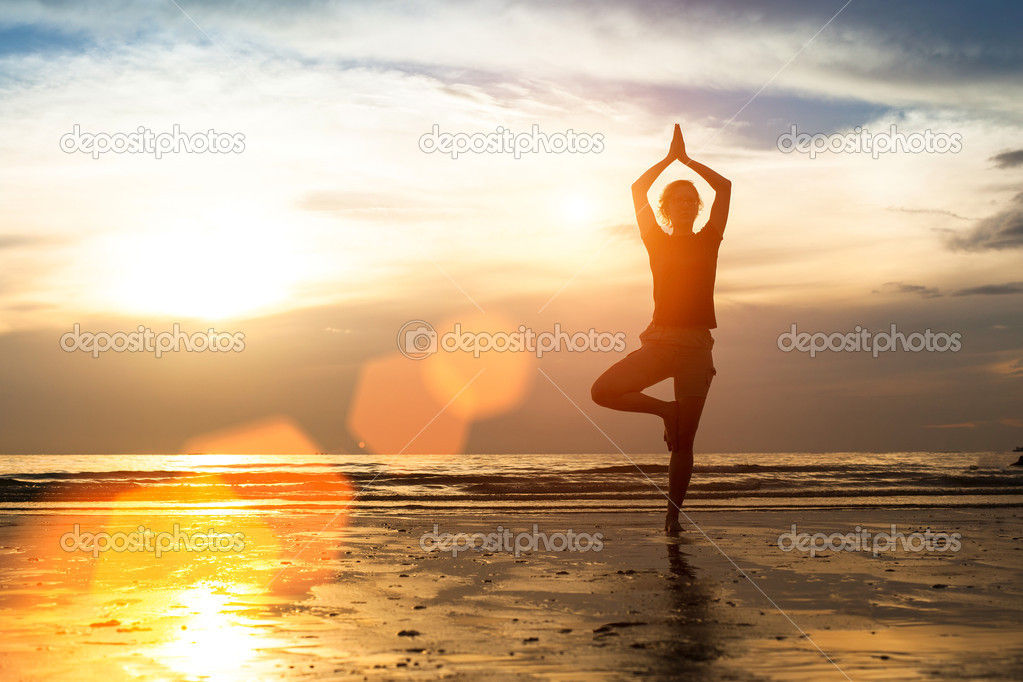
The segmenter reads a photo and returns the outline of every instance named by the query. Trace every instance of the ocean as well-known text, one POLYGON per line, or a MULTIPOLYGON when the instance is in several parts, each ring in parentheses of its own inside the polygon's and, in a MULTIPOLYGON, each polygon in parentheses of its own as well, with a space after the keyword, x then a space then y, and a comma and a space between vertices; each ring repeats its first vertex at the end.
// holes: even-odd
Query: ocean
MULTIPOLYGON (((646 511, 665 507, 668 453, 624 456, 620 454, 375 456, 371 455, 0 455, 0 514, 126 513, 177 513, 190 509, 240 513, 299 512, 401 513, 414 510, 511 512, 524 511, 646 511)), ((945 508, 1023 505, 1023 467, 1008 466, 1019 456, 1009 452, 947 453, 931 452, 853 453, 782 453, 698 454, 685 507, 692 509, 719 509, 873 507, 945 508)))

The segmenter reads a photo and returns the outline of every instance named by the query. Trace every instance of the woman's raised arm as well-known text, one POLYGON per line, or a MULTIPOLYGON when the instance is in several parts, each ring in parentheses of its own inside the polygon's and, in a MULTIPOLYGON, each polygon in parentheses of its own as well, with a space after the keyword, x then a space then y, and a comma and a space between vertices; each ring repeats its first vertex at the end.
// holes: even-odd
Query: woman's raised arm
POLYGON ((648 191, 659 176, 671 163, 680 158, 679 154, 684 152, 684 144, 679 126, 676 123, 674 135, 667 156, 647 170, 632 184, 632 193, 637 220, 642 235, 653 229, 661 229, 656 220, 648 200, 648 191))
POLYGON ((708 224, 719 233, 723 235, 729 211, 730 202, 731 182, 705 165, 690 158, 686 151, 679 124, 676 124, 672 147, 677 153, 676 159, 694 171, 709 184, 715 192, 715 197, 711 210, 708 224), (676 138, 680 143, 677 149, 675 142, 676 138))

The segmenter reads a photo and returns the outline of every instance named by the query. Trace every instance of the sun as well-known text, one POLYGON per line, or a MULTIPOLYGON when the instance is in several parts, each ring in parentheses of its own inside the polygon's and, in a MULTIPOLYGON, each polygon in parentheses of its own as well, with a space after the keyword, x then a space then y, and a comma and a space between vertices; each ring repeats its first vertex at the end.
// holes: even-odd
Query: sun
POLYGON ((302 272, 294 256, 286 224, 251 212, 235 208, 206 213, 191 220, 178 220, 137 233, 115 235, 108 244, 105 300, 123 313, 173 315, 191 318, 220 319, 264 310, 286 301, 290 289, 302 272))

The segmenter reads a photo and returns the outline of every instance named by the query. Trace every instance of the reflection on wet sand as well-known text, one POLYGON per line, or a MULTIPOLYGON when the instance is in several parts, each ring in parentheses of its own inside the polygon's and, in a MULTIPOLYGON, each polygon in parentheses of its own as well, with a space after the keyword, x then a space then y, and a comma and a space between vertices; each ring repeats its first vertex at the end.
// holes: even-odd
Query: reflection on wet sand
POLYGON ((280 627, 280 617, 292 603, 305 597, 314 585, 328 581, 339 550, 339 535, 347 523, 345 492, 349 490, 343 475, 322 477, 305 488, 309 500, 333 495, 340 513, 290 514, 247 506, 247 487, 268 485, 261 474, 178 473, 167 484, 138 486, 128 479, 106 484, 106 496, 87 499, 62 497, 61 486, 41 486, 34 499, 20 504, 39 507, 39 513, 8 517, 0 555, 0 607, 16 625, 20 646, 5 651, 8 670, 30 670, 59 679, 118 679, 123 676, 251 680, 256 671, 281 667, 280 650, 302 644, 280 627), (54 651, 60 655, 42 656, 40 651, 54 651))
POLYGON ((668 637, 670 656, 680 671, 696 671, 723 655, 720 646, 721 633, 710 615, 710 595, 705 584, 700 581, 680 543, 670 542, 666 545, 669 570, 675 579, 666 581, 671 605, 671 613, 667 622, 670 629, 668 637))
POLYGON ((111 679, 110 670, 121 670, 127 677, 178 674, 190 679, 206 676, 228 680, 247 680, 258 670, 269 670, 280 664, 280 649, 302 644, 280 626, 280 618, 315 585, 328 580, 337 549, 338 531, 323 530, 331 515, 295 516, 270 523, 255 515, 204 515, 193 512, 190 516, 91 516, 39 518, 4 543, 9 551, 0 556, 0 569, 6 589, 0 592, 0 608, 13 616, 26 647, 19 654, 32 658, 30 643, 62 653, 48 660, 19 661, 29 669, 46 671, 57 679, 111 679), (80 539, 90 533, 111 537, 116 545, 145 529, 157 538, 170 536, 191 541, 224 532, 244 536, 246 544, 242 551, 160 551, 104 551, 94 558, 88 550, 64 551, 59 543, 70 544, 69 535, 77 524, 80 539))

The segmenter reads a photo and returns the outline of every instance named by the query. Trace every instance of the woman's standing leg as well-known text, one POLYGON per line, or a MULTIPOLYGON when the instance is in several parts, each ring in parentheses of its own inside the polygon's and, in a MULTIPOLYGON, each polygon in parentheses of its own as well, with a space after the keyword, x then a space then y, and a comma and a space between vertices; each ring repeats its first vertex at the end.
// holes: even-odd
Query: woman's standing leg
POLYGON ((678 518, 691 478, 694 462, 694 441, 706 398, 701 396, 683 395, 676 395, 679 417, 676 446, 671 455, 669 466, 669 500, 665 523, 665 531, 678 532, 681 528, 678 518))

